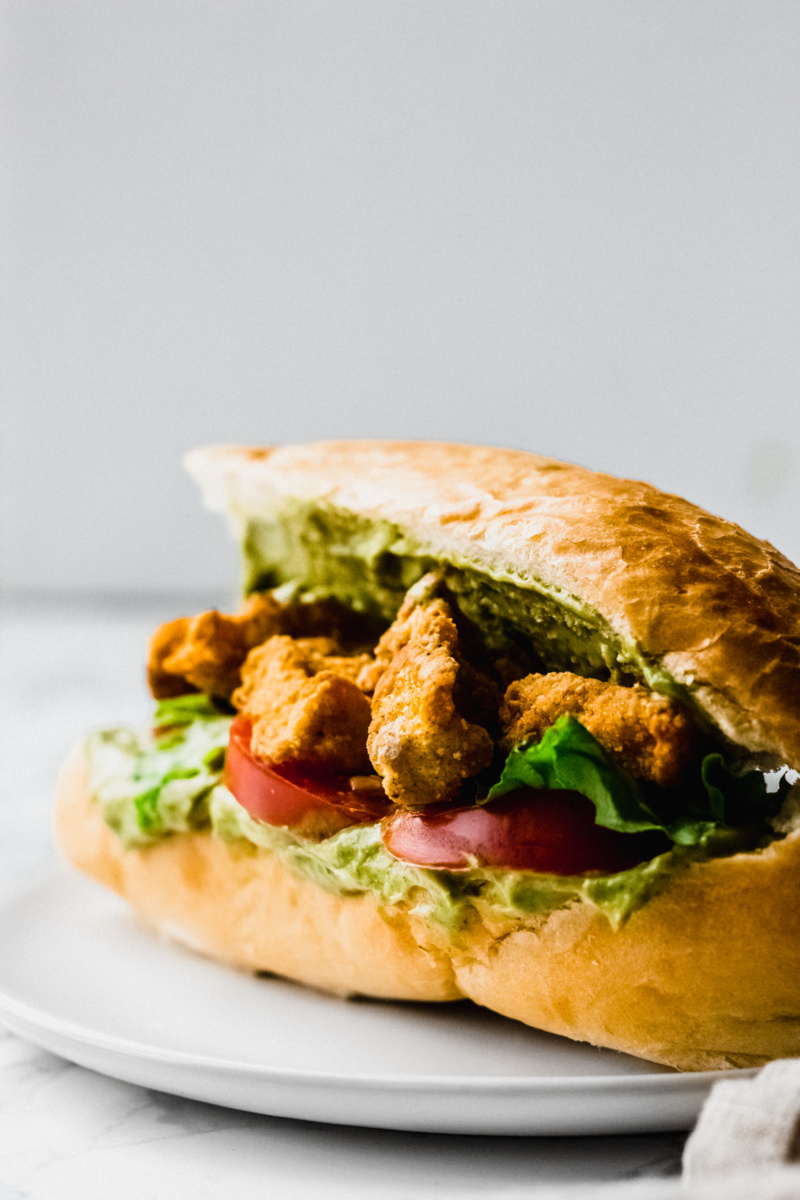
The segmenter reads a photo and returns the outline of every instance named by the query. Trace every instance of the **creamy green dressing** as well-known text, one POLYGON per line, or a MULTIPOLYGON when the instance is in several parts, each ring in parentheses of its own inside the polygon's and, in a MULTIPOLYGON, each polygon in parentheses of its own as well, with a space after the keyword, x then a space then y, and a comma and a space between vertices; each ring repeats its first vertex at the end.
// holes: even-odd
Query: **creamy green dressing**
POLYGON ((236 520, 240 534, 245 592, 279 587, 279 596, 314 599, 334 598, 355 610, 389 623, 394 618, 408 588, 432 568, 441 573, 461 612, 476 627, 488 649, 498 653, 523 652, 545 670, 571 670, 583 675, 622 682, 643 681, 652 689, 674 697, 693 707, 692 699, 668 673, 619 636, 594 608, 536 577, 513 574, 499 566, 489 571, 464 558, 434 556, 429 547, 405 535, 400 528, 384 520, 371 520, 323 503, 289 500, 268 516, 236 520))
POLYGON ((350 827, 320 842, 304 838, 287 829, 253 819, 222 783, 220 758, 226 744, 230 718, 214 720, 197 720, 165 747, 150 734, 119 728, 95 732, 85 742, 91 793, 107 824, 117 833, 126 849, 141 850, 177 833, 204 832, 235 844, 277 853, 293 872, 338 895, 373 894, 383 907, 398 906, 427 916, 454 932, 467 925, 476 912, 514 919, 548 912, 574 902, 588 902, 605 912, 612 924, 618 925, 690 863, 746 848, 744 836, 728 831, 693 847, 678 847, 633 869, 609 876, 556 876, 527 871, 475 868, 461 873, 427 869, 395 860, 383 846, 378 825, 350 827))

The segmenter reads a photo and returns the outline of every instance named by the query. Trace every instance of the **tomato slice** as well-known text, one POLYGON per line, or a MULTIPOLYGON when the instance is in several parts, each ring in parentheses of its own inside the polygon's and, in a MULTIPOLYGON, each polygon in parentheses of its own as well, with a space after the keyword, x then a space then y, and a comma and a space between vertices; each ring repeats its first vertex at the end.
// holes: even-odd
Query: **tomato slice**
POLYGON ((251 725, 245 718, 238 717, 232 722, 225 764, 224 782, 239 803, 255 818, 270 824, 290 827, 309 836, 328 836, 342 828, 353 825, 375 823, 385 815, 391 806, 381 788, 354 791, 350 777, 318 774, 306 766, 295 764, 272 765, 253 756, 250 751, 251 725))
POLYGON ((622 834, 595 824, 595 807, 589 799, 574 791, 525 788, 478 807, 460 808, 437 806, 423 812, 396 810, 383 822, 382 835, 385 847, 395 858, 420 866, 458 871, 478 866, 528 870, 549 874, 576 875, 591 873, 616 873, 646 861, 669 848, 669 840, 661 834, 622 834))
POLYGON ((256 819, 274 825, 289 827, 309 837, 328 837, 345 827, 382 821, 382 839, 388 851, 399 860, 436 869, 463 870, 478 866, 530 870, 550 874, 615 873, 647 860, 669 848, 669 841, 661 834, 620 834, 595 824, 595 808, 587 798, 574 791, 523 789, 478 807, 433 806, 421 813, 394 808, 381 789, 353 790, 350 777, 318 773, 306 764, 271 765, 250 753, 251 725, 239 716, 232 722, 223 780, 238 802, 256 819))

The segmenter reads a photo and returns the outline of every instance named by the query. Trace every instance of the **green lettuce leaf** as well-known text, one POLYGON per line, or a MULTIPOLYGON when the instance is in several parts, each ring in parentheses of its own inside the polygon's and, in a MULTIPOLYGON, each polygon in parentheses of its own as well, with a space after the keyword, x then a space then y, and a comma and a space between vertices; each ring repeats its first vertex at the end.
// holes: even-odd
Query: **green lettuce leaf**
POLYGON ((721 754, 708 754, 700 764, 699 779, 681 790, 684 812, 676 811, 676 794, 634 780, 611 761, 601 745, 572 714, 561 715, 538 742, 521 743, 510 751, 499 781, 489 790, 489 800, 523 787, 574 790, 590 798, 597 809, 596 823, 609 829, 629 833, 661 831, 677 844, 694 845, 719 826, 738 826, 757 823, 778 809, 786 790, 782 784, 776 793, 768 793, 763 775, 755 770, 741 776, 726 765, 721 754), (667 816, 661 810, 665 807, 672 810, 667 816))
POLYGON ((125 729, 98 731, 87 740, 92 766, 93 792, 103 808, 105 821, 119 834, 126 846, 144 845, 169 834, 203 827, 208 824, 207 801, 210 791, 221 782, 231 718, 204 696, 193 694, 160 701, 151 730, 139 736, 125 729))
POLYGON ((212 699, 202 693, 193 693, 162 699, 157 703, 154 719, 154 725, 157 729, 163 727, 176 728, 188 726, 196 719, 210 719, 217 718, 221 715, 221 710, 212 699))

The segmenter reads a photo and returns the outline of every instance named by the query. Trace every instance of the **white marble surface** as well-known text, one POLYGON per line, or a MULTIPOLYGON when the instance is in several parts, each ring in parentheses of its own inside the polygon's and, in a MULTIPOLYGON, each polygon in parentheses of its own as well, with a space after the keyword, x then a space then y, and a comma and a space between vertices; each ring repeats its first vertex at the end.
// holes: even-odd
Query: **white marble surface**
MULTIPOLYGON (((243 1114, 142 1089, 89 1072, 0 1031, 0 1199, 29 1196, 38 1200, 132 1200, 189 1195, 195 1200, 216 1200, 218 1196, 287 1198, 317 1196, 355 1200, 455 1196, 471 1198, 550 1195, 553 1185, 588 1185, 647 1176, 663 1178, 658 1196, 674 1194, 683 1135, 557 1139, 470 1138, 396 1133, 322 1125, 243 1114)), ((141 669, 144 643, 155 623, 182 610, 178 601, 158 605, 16 604, 5 609, 0 627, 0 726, 4 734, 0 761, 0 807, 5 835, 0 846, 0 902, 55 867, 56 859, 49 833, 51 799, 59 761, 86 729, 105 722, 142 720, 148 710, 141 669)))

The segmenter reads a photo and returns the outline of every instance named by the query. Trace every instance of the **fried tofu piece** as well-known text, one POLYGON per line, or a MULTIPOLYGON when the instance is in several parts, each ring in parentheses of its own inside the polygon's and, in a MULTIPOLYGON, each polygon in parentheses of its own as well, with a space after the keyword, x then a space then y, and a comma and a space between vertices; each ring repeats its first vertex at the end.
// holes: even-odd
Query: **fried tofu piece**
POLYGON ((366 745, 371 716, 370 701, 355 681, 371 655, 343 656, 333 638, 296 639, 278 634, 251 651, 241 671, 242 683, 232 696, 233 704, 252 724, 251 750, 254 754, 273 763, 300 762, 318 764, 343 773, 358 773, 370 770, 366 745))
POLYGON ((149 688, 154 698, 160 699, 179 695, 198 690, 182 676, 167 669, 165 663, 184 643, 191 618, 180 617, 159 626, 150 639, 148 650, 147 677, 149 688))
POLYGON ((395 656, 406 644, 411 634, 411 617, 415 610, 434 599, 441 584, 440 576, 432 572, 425 575, 409 589, 393 623, 382 635, 376 646, 373 659, 362 669, 358 682, 364 692, 373 693, 383 675, 392 663, 395 656))
POLYGON ((240 668, 251 649, 278 633, 297 637, 332 636, 348 644, 362 640, 361 618, 333 600, 280 604, 272 595, 255 593, 246 600, 238 614, 230 615, 212 610, 191 618, 182 617, 162 625, 151 639, 148 669, 148 677, 152 693, 157 699, 196 690, 227 699, 240 682, 240 668))
POLYGON ((375 686, 368 742, 369 755, 374 768, 383 779, 385 792, 398 804, 415 807, 451 799, 465 780, 489 764, 493 756, 493 742, 486 729, 469 722, 457 709, 455 696, 459 681, 458 632, 445 601, 438 599, 421 603, 411 593, 399 612, 397 620, 380 641, 375 659, 358 678, 362 686, 375 686))
POLYGON ((284 628, 286 621, 286 609, 268 594, 254 594, 247 599, 238 614, 228 615, 213 609, 191 618, 179 618, 160 626, 149 643, 148 679, 152 694, 158 699, 196 690, 227 699, 240 682, 240 669, 250 650, 284 628))
POLYGON ((567 672, 528 676, 509 685, 500 712, 503 745, 507 748, 532 736, 539 738, 564 713, 574 714, 620 766, 634 776, 664 786, 675 785, 693 754, 693 731, 686 713, 674 702, 639 685, 627 687, 586 678, 567 672))

